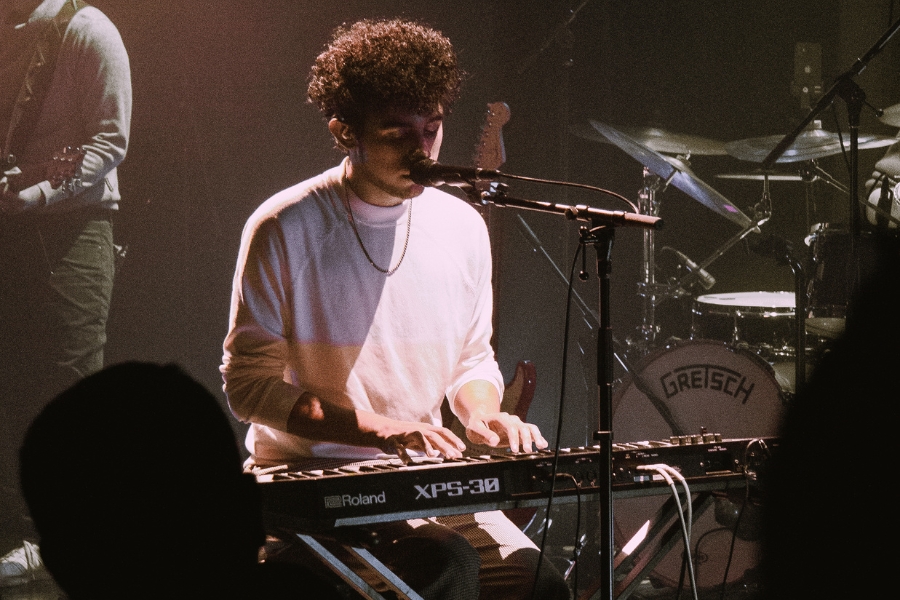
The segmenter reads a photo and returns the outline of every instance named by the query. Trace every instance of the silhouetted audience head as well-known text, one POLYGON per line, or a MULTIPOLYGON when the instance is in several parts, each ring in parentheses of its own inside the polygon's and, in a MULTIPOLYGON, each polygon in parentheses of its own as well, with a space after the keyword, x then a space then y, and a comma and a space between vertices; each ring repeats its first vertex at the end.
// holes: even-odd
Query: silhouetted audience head
POLYGON ((244 474, 235 437, 223 410, 208 391, 175 365, 162 366, 144 363, 123 363, 89 376, 55 398, 32 423, 21 450, 21 484, 40 538, 41 554, 48 569, 71 598, 202 597, 255 597, 244 588, 259 591, 257 555, 265 540, 258 487, 252 475, 244 474))
POLYGON ((897 429, 895 407, 898 397, 897 372, 900 365, 900 244, 895 238, 882 236, 876 240, 877 264, 852 302, 845 333, 821 359, 807 385, 787 409, 778 451, 774 454, 764 488, 766 492, 761 565, 766 599, 870 598, 883 596, 892 587, 890 572, 893 552, 885 548, 891 545, 895 510, 887 494, 890 471, 883 459, 891 456, 897 429))

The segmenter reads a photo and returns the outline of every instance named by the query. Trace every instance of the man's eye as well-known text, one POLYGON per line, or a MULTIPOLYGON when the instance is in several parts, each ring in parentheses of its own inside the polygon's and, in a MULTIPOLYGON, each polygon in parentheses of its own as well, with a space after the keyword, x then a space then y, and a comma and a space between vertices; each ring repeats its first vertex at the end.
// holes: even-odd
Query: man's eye
POLYGON ((438 130, 425 130, 424 134, 425 134, 426 137, 431 138, 436 138, 438 133, 438 130))

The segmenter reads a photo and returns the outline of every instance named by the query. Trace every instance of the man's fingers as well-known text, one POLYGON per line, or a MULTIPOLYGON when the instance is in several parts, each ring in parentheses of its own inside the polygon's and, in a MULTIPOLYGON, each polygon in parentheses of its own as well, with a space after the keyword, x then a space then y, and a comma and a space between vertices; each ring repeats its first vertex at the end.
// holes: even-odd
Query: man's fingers
POLYGON ((428 441, 435 451, 433 457, 442 454, 448 458, 460 458, 465 447, 464 443, 460 440, 450 431, 443 428, 436 430, 431 430, 424 432, 428 441))
POLYGON ((542 435, 538 427, 532 424, 528 424, 528 426, 531 430, 534 441, 535 446, 539 449, 544 449, 548 447, 549 443, 542 435))
POLYGON ((542 449, 548 447, 548 442, 541 434, 539 428, 532 424, 523 422, 518 416, 505 413, 497 413, 477 419, 472 419, 469 424, 467 434, 473 442, 486 444, 495 447, 503 443, 513 452, 532 452, 534 448, 542 449))
POLYGON ((500 436, 486 425, 485 423, 479 420, 473 420, 467 429, 467 435, 471 441, 477 444, 482 444, 494 447, 498 446, 502 440, 500 436))
POLYGON ((406 454, 405 450, 414 450, 422 452, 431 457, 443 455, 449 458, 458 458, 462 456, 462 452, 465 448, 465 444, 451 432, 443 428, 433 428, 427 425, 426 428, 409 432, 396 436, 391 440, 395 451, 402 460, 406 454))

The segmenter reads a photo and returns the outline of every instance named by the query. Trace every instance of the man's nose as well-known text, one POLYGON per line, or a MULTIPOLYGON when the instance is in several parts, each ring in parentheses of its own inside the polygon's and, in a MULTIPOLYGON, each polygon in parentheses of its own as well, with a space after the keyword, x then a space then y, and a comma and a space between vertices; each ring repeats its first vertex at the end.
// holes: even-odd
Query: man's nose
POLYGON ((424 132, 415 134, 414 139, 413 151, 420 150, 430 157, 434 143, 434 139, 429 137, 424 132))

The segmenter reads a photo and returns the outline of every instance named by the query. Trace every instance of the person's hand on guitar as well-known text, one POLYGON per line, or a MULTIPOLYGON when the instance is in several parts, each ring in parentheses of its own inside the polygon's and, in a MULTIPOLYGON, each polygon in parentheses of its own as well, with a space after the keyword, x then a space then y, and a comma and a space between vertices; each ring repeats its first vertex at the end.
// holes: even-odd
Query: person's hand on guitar
POLYGON ((68 146, 54 153, 51 159, 45 163, 21 168, 15 167, 5 172, 0 180, 0 213, 12 215, 21 213, 41 207, 46 204, 46 196, 36 184, 43 180, 47 181, 54 190, 64 186, 69 189, 79 181, 80 170, 86 151, 81 147, 68 146))
POLYGON ((36 186, 32 186, 17 192, 10 184, 10 175, 5 174, 0 181, 0 213, 7 215, 13 215, 25 212, 45 205, 45 199, 41 190, 36 186))

